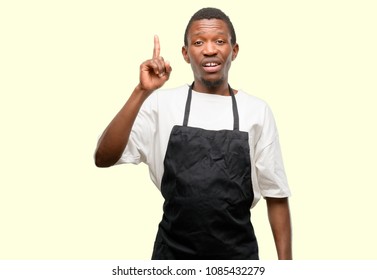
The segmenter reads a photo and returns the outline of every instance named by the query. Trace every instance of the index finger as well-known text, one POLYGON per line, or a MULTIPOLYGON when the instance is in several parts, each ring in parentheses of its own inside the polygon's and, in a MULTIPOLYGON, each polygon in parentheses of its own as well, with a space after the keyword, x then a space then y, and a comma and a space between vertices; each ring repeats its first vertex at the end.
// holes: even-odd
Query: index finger
POLYGON ((153 58, 158 58, 160 55, 160 47, 159 38, 156 34, 154 37, 154 45, 153 54, 153 58))

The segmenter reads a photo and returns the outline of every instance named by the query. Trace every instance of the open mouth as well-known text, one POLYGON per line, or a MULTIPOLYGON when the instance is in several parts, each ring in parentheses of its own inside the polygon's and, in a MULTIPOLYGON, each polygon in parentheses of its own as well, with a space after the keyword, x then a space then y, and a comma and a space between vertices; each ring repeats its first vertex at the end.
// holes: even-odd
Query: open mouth
POLYGON ((221 68, 221 64, 217 62, 207 62, 202 64, 203 67, 206 72, 210 72, 211 73, 219 71, 221 68))

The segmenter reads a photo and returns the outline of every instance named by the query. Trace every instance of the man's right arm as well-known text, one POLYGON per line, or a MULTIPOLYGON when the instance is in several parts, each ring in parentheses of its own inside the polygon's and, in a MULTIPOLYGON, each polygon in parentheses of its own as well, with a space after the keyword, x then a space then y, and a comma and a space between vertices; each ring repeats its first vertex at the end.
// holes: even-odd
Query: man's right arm
POLYGON ((140 69, 140 81, 134 90, 126 103, 110 123, 107 127, 98 141, 97 147, 95 153, 95 163, 97 167, 108 167, 114 165, 120 158, 128 142, 132 127, 141 107, 144 102, 153 91, 159 88, 169 79, 172 69, 169 63, 164 61, 162 57, 160 57, 160 46, 158 37, 155 35, 154 42, 153 58, 141 64, 140 69))
POLYGON ((95 154, 95 163, 97 167, 108 167, 114 165, 120 158, 128 142, 128 140, 133 124, 140 109, 148 94, 137 86, 126 103, 106 128, 99 140, 95 154))

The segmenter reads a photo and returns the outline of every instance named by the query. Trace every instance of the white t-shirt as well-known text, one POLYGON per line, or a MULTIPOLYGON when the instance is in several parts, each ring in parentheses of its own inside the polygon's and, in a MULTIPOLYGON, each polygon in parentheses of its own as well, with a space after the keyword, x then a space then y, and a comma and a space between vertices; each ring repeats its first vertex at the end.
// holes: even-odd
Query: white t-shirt
MULTIPOLYGON (((153 92, 144 103, 134 123, 127 146, 117 164, 128 163, 138 164, 142 161, 149 166, 150 176, 155 185, 160 189, 164 168, 163 163, 171 131, 173 126, 183 124, 184 112, 189 86, 185 85, 174 89, 164 89, 153 92)), ((261 197, 274 197, 279 198, 291 196, 284 169, 277 130, 271 110, 265 102, 240 90, 235 95, 238 107, 240 131, 247 131, 249 135, 250 153, 252 168, 252 179, 254 194, 253 208, 261 197)), ((192 91, 192 98, 188 126, 201 128, 210 130, 233 129, 233 114, 231 97, 192 91)))

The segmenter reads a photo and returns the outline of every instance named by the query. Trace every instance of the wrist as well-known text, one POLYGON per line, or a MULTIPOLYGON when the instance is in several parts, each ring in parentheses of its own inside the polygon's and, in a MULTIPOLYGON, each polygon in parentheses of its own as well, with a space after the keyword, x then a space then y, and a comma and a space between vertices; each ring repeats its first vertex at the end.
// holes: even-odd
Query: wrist
POLYGON ((153 90, 146 89, 140 84, 138 84, 135 88, 133 92, 133 95, 137 96, 138 99, 143 102, 146 100, 153 91, 153 90))
POLYGON ((135 87, 135 92, 139 92, 138 93, 143 95, 148 96, 153 92, 153 90, 147 89, 140 83, 135 87))

